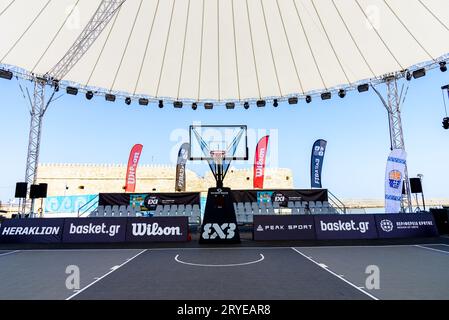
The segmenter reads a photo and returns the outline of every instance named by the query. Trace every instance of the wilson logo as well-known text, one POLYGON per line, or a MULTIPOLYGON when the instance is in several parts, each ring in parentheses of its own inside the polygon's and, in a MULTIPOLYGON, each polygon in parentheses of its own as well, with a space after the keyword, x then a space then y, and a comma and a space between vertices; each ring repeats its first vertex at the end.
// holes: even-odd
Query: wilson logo
POLYGON ((132 226, 132 232, 133 236, 181 236, 182 234, 180 228, 181 227, 162 227, 157 223, 133 223, 132 226))

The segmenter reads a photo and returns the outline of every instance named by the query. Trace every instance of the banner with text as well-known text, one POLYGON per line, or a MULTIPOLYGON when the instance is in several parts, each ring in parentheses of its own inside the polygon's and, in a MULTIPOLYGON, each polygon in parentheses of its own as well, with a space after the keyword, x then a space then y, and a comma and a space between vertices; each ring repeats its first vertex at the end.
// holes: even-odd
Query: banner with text
POLYGON ((254 218, 254 240, 258 241, 263 240, 311 240, 315 239, 315 225, 313 216, 309 215, 285 215, 279 216, 256 215, 254 218))
POLYGON ((189 157, 190 144, 188 143, 184 143, 180 148, 178 155, 176 171, 175 190, 175 191, 180 192, 185 192, 186 190, 186 164, 189 157))
POLYGON ((104 243, 125 242, 126 226, 126 218, 73 218, 71 219, 65 219, 63 237, 63 243, 104 243))
POLYGON ((5 243, 57 243, 61 242, 63 230, 64 220, 65 219, 54 218, 50 219, 8 219, 3 221, 0 228, 0 242, 5 243))
POLYGON ((436 226, 433 215, 424 213, 418 213, 414 214, 398 214, 376 215, 376 222, 379 235, 379 238, 403 238, 426 237, 434 237, 438 236, 438 232, 436 226))
POLYGON ((150 219, 144 218, 129 218, 127 224, 126 242, 184 242, 188 241, 188 235, 189 231, 188 226, 188 217, 164 217, 160 218, 154 218, 150 219))
POLYGON ((137 179, 136 173, 141 154, 142 154, 143 145, 139 144, 135 144, 130 153, 127 170, 126 177, 125 192, 135 192, 136 187, 137 179))
POLYGON ((337 239, 373 239, 377 238, 377 233, 374 215, 314 215, 316 230, 316 235, 318 240, 337 239))
POLYGON ((385 183, 385 213, 399 213, 401 210, 402 194, 403 186, 405 175, 405 171, 407 154, 404 150, 400 149, 393 150, 388 158, 386 170, 385 183))
POLYGON ((311 160, 311 188, 318 188, 318 189, 322 188, 322 171, 325 153, 327 145, 327 141, 320 139, 315 142, 313 146, 311 160))
POLYGON ((269 136, 266 136, 261 139, 257 145, 255 154, 254 163, 254 168, 253 187, 256 189, 263 189, 264 184, 265 170, 267 152, 268 148, 269 136))

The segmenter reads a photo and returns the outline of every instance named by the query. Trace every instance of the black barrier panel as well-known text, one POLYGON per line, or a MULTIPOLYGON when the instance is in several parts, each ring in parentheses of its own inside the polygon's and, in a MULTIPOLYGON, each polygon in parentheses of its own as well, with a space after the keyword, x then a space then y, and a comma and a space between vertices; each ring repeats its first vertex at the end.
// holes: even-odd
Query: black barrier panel
POLYGON ((99 206, 126 206, 131 205, 138 208, 142 211, 154 211, 158 205, 200 205, 200 193, 187 192, 183 193, 136 193, 132 194, 120 193, 99 193, 99 206))
POLYGON ((322 240, 355 239, 373 239, 377 238, 377 233, 374 215, 314 215, 316 234, 318 240, 322 240))
POLYGON ((1 225, 0 230, 0 242, 5 243, 57 243, 61 242, 62 238, 64 219, 18 219, 4 220, 1 225))
POLYGON ((380 238, 405 238, 428 237, 437 237, 438 233, 434 219, 432 214, 422 213, 416 213, 414 214, 393 214, 377 215, 375 216, 379 237, 380 238))
POLYGON ((65 219, 63 237, 63 243, 102 243, 125 242, 126 226, 127 218, 74 218, 72 219, 65 219))
POLYGON ((156 218, 128 218, 127 223, 126 242, 184 242, 188 241, 188 217, 166 217, 156 218))
POLYGON ((284 190, 280 189, 278 190, 232 190, 232 195, 234 199, 234 202, 276 202, 280 204, 280 206, 285 207, 288 205, 288 202, 305 201, 328 201, 328 191, 325 189, 301 190, 284 190))
POLYGON ((258 241, 263 240, 313 240, 316 238, 315 233, 315 225, 313 216, 307 215, 275 215, 277 216, 269 215, 270 216, 265 215, 261 216, 257 215, 254 218, 254 224, 253 228, 254 240, 258 241))

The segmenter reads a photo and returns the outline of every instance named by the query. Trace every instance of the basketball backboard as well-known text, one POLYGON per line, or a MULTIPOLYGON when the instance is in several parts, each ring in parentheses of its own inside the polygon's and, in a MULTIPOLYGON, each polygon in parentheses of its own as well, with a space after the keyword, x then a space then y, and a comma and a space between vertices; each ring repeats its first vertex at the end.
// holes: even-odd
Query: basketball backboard
POLYGON ((190 142, 190 160, 195 161, 207 160, 214 161, 214 152, 219 151, 224 153, 223 160, 242 160, 247 161, 249 156, 248 154, 247 137, 247 125, 192 125, 189 130, 190 142))

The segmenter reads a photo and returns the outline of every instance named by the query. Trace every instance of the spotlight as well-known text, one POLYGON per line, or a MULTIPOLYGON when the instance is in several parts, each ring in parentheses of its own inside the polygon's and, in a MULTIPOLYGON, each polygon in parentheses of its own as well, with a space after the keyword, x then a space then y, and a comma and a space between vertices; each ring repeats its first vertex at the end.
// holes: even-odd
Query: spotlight
POLYGON ((413 72, 413 78, 417 79, 425 76, 426 75, 426 71, 423 67, 422 69, 417 70, 413 72))
POLYGON ((9 71, 1 69, 0 70, 0 78, 8 80, 11 80, 13 76, 13 73, 9 71))
POLYGON ((298 102, 298 98, 296 97, 292 97, 288 99, 288 103, 291 105, 299 103, 298 102))
POLYGON ((193 110, 197 110, 198 106, 196 102, 195 102, 193 103, 192 104, 192 108, 193 110))
POLYGON ((449 90, 449 83, 448 85, 442 86, 441 89, 444 90, 449 90))
POLYGON ((106 94, 105 96, 105 100, 109 102, 115 102, 116 98, 116 96, 112 94, 106 94))
POLYGON ((147 106, 149 104, 149 100, 145 98, 140 98, 139 101, 139 105, 143 106, 147 106))
POLYGON ((212 104, 214 103, 205 103, 204 106, 206 110, 212 110, 214 105, 212 104))
POLYGON ((125 100, 125 104, 130 105, 131 105, 132 101, 133 100, 129 97, 128 96, 125 100))
POLYGON ((72 95, 77 95, 78 93, 78 89, 73 87, 67 87, 66 90, 67 94, 72 95))
POLYGON ((257 107, 265 107, 266 105, 266 101, 264 100, 258 100, 256 103, 257 107))
POLYGON ((342 89, 340 91, 339 89, 338 96, 341 98, 345 98, 346 95, 346 91, 342 89))
POLYGON ((244 103, 244 107, 247 111, 248 110, 250 106, 248 102, 246 102, 244 103))
POLYGON ((227 102, 229 103, 226 103, 226 109, 234 109, 235 107, 235 103, 231 102, 227 102))
POLYGON ((321 94, 321 99, 323 100, 327 100, 331 99, 331 92, 326 92, 321 94))
POLYGON ((273 102, 273 107, 277 108, 279 106, 278 101, 276 98, 273 102))
POLYGON ((183 106, 183 102, 179 101, 176 101, 173 103, 175 109, 176 108, 182 108, 183 106))
POLYGON ((412 79, 412 73, 411 75, 410 71, 407 71, 406 75, 406 79, 407 81, 411 81, 412 79))
POLYGON ((54 80, 52 83, 52 84, 54 88, 55 92, 59 92, 60 88, 59 86, 59 82, 58 80, 54 80))
POLYGON ((159 106, 158 104, 159 108, 163 109, 162 108, 164 107, 163 100, 159 100, 159 106))
POLYGON ((447 117, 443 119, 443 127, 446 131, 447 130, 449 129, 449 118, 447 117))
POLYGON ((86 99, 88 100, 91 100, 94 96, 93 92, 91 91, 87 91, 85 97, 86 95, 86 99))
POLYGON ((369 85, 367 84, 361 84, 363 85, 359 85, 358 88, 357 87, 359 93, 365 92, 369 91, 369 85))
POLYGON ((439 63, 440 67, 440 71, 442 72, 446 72, 448 69, 446 63, 447 62, 442 61, 444 62, 441 62, 439 63))
POLYGON ((312 102, 312 97, 310 95, 306 96, 306 100, 305 98, 306 103, 308 103, 308 104, 312 102))

